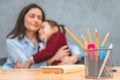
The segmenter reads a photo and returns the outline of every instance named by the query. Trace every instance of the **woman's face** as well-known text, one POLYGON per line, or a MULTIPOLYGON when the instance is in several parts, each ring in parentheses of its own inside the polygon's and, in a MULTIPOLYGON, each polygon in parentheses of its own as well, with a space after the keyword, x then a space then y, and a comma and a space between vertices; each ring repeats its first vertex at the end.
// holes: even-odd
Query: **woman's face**
POLYGON ((27 31, 34 32, 38 31, 41 25, 42 21, 42 16, 43 18, 41 10, 37 8, 33 8, 31 9, 27 12, 27 13, 24 18, 24 23, 26 30, 27 31))
POLYGON ((50 26, 48 22, 43 22, 41 28, 40 26, 39 34, 39 38, 43 43, 45 39, 50 37, 51 35, 55 33, 55 28, 50 26))

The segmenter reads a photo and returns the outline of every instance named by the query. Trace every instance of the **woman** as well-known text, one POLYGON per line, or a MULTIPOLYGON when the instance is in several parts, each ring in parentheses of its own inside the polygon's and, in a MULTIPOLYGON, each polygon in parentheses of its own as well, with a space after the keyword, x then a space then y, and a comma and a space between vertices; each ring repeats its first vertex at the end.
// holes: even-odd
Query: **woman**
MULTIPOLYGON (((31 4, 23 8, 19 15, 15 26, 13 30, 8 34, 6 42, 8 55, 7 61, 3 66, 3 68, 7 69, 10 68, 23 68, 20 66, 25 63, 28 58, 29 58, 38 51, 39 44, 37 32, 39 29, 41 25, 45 18, 45 15, 42 9, 38 5, 34 4, 31 4)), ((52 58, 45 62, 43 62, 36 64, 31 65, 30 69, 31 68, 39 68, 40 66, 44 66, 48 64, 52 64, 50 63, 57 59, 61 59, 63 56, 68 55, 68 50, 64 49, 67 47, 65 46, 63 47, 57 51, 56 55, 52 57, 52 58)), ((80 56, 81 55, 79 50, 78 48, 74 46, 70 46, 71 51, 70 49, 70 51, 74 54, 70 57, 66 57, 61 60, 62 62, 59 64, 72 64, 76 62, 80 56)))

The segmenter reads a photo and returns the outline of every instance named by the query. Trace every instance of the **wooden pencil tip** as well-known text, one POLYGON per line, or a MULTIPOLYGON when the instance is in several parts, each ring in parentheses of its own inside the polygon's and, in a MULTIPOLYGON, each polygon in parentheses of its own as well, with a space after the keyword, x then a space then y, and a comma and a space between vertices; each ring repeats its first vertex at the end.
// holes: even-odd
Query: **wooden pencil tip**
POLYGON ((81 38, 83 36, 81 33, 81 38))
POLYGON ((86 28, 89 29, 89 27, 86 28))
POLYGON ((95 32, 97 32, 97 28, 95 28, 95 32))

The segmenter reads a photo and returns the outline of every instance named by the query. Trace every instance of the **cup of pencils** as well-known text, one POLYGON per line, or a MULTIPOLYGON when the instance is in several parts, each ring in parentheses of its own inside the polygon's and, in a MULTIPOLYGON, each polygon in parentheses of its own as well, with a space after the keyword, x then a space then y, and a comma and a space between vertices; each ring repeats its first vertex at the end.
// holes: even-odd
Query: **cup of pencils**
POLYGON ((87 41, 82 34, 81 38, 84 40, 85 48, 84 47, 85 53, 84 59, 85 63, 85 77, 88 78, 109 78, 113 76, 112 69, 112 49, 113 45, 111 43, 107 49, 107 46, 105 44, 108 38, 109 34, 110 33, 107 33, 104 39, 100 45, 99 46, 98 32, 96 28, 95 31, 95 43, 93 43, 92 38, 90 33, 90 29, 88 27, 87 30, 88 37, 90 40, 91 41, 87 41))
POLYGON ((112 49, 113 45, 111 43, 108 48, 106 45, 106 43, 109 36, 109 32, 106 34, 101 44, 99 44, 98 33, 97 29, 95 29, 95 42, 93 42, 92 37, 90 31, 90 30, 87 26, 87 29, 86 29, 89 40, 89 42, 82 34, 81 37, 84 42, 84 45, 70 30, 66 27, 65 26, 66 31, 80 46, 84 49, 85 53, 84 57, 85 67, 85 77, 88 78, 111 78, 113 76, 112 61, 112 49))
POLYGON ((88 78, 109 78, 113 76, 112 71, 113 71, 112 68, 112 48, 111 50, 112 45, 112 43, 109 48, 105 48, 93 49, 88 49, 84 51, 86 52, 84 57, 85 67, 85 77, 88 78), (99 55, 96 55, 97 54, 99 55))

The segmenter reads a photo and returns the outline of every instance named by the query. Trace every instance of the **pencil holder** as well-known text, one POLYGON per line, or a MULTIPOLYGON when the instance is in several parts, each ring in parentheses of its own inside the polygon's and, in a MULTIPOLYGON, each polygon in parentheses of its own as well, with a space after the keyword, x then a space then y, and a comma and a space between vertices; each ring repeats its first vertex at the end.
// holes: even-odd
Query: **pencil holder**
POLYGON ((88 78, 111 78, 113 76, 112 61, 112 49, 107 49, 104 47, 100 47, 100 49, 91 49, 85 50, 85 56, 84 54, 85 59, 84 57, 85 61, 84 59, 85 63, 85 77, 88 78))

